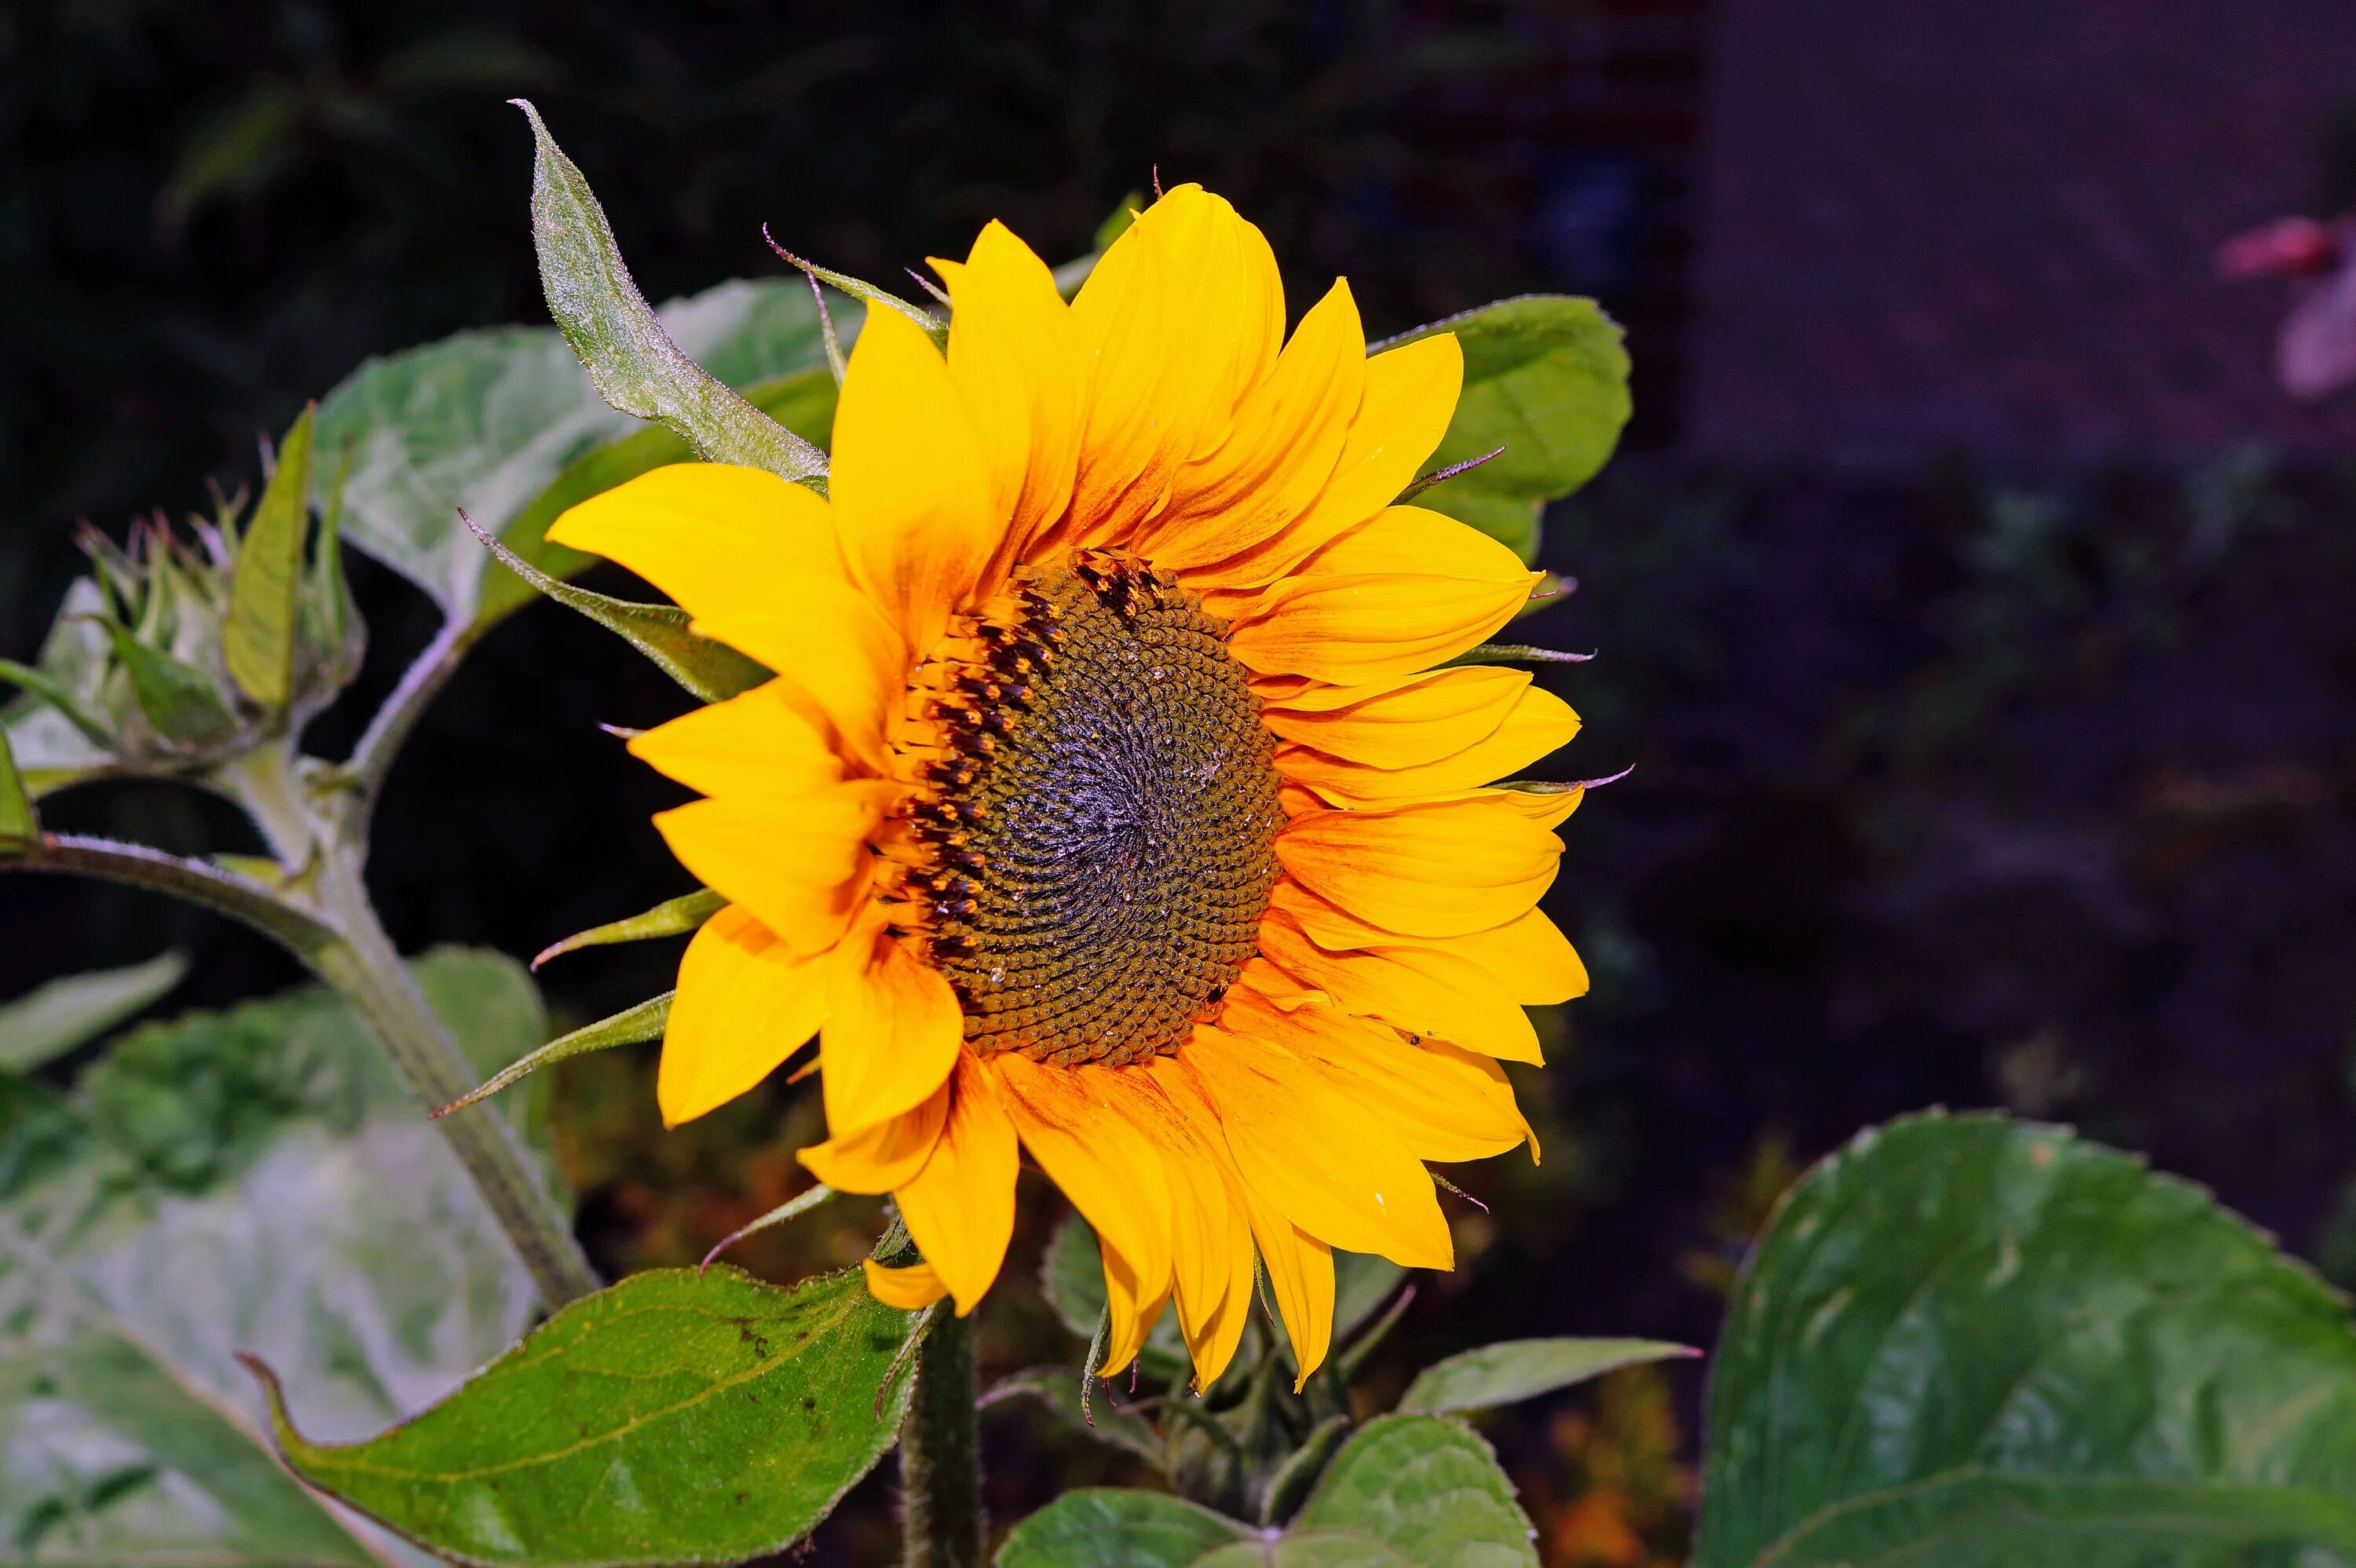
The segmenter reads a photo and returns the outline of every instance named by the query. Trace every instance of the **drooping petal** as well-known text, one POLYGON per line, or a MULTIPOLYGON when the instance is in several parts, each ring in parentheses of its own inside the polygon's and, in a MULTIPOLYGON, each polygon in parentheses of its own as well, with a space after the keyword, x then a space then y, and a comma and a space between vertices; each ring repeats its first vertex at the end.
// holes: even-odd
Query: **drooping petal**
POLYGON ((1341 281, 1304 316, 1269 377, 1244 398, 1226 442, 1179 469, 1164 510, 1146 525, 1137 542, 1141 553, 1185 582, 1199 569, 1215 583, 1222 579, 1215 564, 1254 549, 1295 520, 1325 485, 1341 454, 1350 424, 1361 400, 1365 371, 1363 331, 1347 284, 1341 281))
POLYGON ((1451 800, 1360 811, 1312 811, 1293 818, 1278 836, 1274 848, 1279 860, 1304 887, 1355 915, 1406 935, 1457 936, 1502 925, 1533 908, 1554 877, 1562 842, 1498 791, 1451 800))
POLYGON ((1191 1183, 1195 1198, 1205 1209, 1206 1257, 1195 1265, 1179 1265, 1181 1324, 1195 1369, 1195 1386, 1205 1391, 1231 1363, 1254 1302, 1255 1264, 1249 1200, 1228 1150, 1215 1108, 1203 1096, 1196 1079, 1172 1056, 1157 1056, 1143 1066, 1183 1125, 1197 1162, 1191 1183))
POLYGON ((1434 1035, 1486 1055, 1535 1063, 1542 1061, 1539 1040, 1522 1008, 1513 1002, 1486 970, 1468 959, 1443 951, 1407 945, 1331 954, 1312 942, 1290 916, 1271 912, 1261 923, 1260 947, 1266 957, 1303 985, 1325 992, 1350 1012, 1374 1018, 1412 1033, 1434 1035))
POLYGON ((1556 695, 1533 686, 1522 690, 1501 723, 1487 736, 1445 756, 1412 765, 1391 765, 1347 762, 1302 747, 1283 748, 1276 763, 1284 776, 1307 784, 1334 805, 1430 798, 1462 792, 1523 771, 1568 743, 1580 728, 1578 715, 1556 695))
MULTIPOLYGON (((983 228, 964 263, 937 261, 954 304, 947 357, 951 375, 972 414, 989 476, 993 514, 1009 521, 1004 545, 993 568, 1000 572, 1040 530, 1061 517, 1070 497, 1082 427, 1083 371, 1075 326, 1047 266, 1003 225, 994 220, 983 228)), ((991 573, 980 586, 987 592, 991 573)))
POLYGON ((1085 430, 1066 528, 1055 536, 1058 544, 1092 544, 1122 539, 1162 505, 1182 464, 1226 439, 1238 403, 1269 372, 1279 353, 1285 316, 1280 276, 1264 238, 1224 200, 1189 184, 1165 192, 1102 256, 1071 307, 1087 377, 1085 430))
POLYGON ((923 657, 939 642, 950 613, 969 599, 1004 536, 1005 519, 992 507, 991 481, 974 417, 942 357, 916 325, 892 310, 871 311, 846 370, 836 414, 829 483, 845 564, 852 581, 884 608, 916 656, 923 657))
POLYGON ((697 931, 683 957, 666 1029, 658 1074, 658 1100, 666 1127, 680 1125, 750 1090, 809 1040, 824 1019, 825 988, 817 962, 789 955, 767 929, 743 909, 732 905, 718 912, 697 931))
POLYGON ((900 1267, 887 1267, 871 1258, 861 1261, 869 1292, 879 1302, 901 1310, 915 1311, 932 1305, 948 1294, 946 1286, 930 1265, 922 1262, 900 1267))
POLYGON ((1344 761, 1385 768, 1403 768, 1436 762, 1493 736, 1532 682, 1526 671, 1476 665, 1438 670, 1372 688, 1321 687, 1288 700, 1264 699, 1263 721, 1280 737, 1344 761))
POLYGON ((1414 507, 1393 507, 1334 539, 1299 570, 1237 611, 1228 646, 1239 662, 1262 674, 1295 674, 1342 684, 1378 681, 1419 670, 1471 648, 1513 618, 1538 580, 1508 549, 1457 520, 1414 507))
POLYGON ((1214 588, 1215 607, 1230 593, 1246 594, 1278 580, 1338 535, 1376 515, 1395 500, 1437 448, 1452 417, 1462 384, 1462 352, 1452 334, 1440 334, 1368 358, 1360 402, 1334 468, 1323 490, 1299 517, 1267 540, 1222 562, 1202 585, 1214 588))
POLYGON ((1333 1246, 1388 1256, 1407 1267, 1451 1267, 1452 1245, 1427 1171, 1394 1132, 1342 1093, 1290 1048, 1283 1014, 1248 1017, 1234 1004, 1245 993, 1233 993, 1219 1028, 1199 1027, 1179 1054, 1197 1073, 1218 1113, 1243 1181, 1298 1225, 1333 1246), (1248 1039, 1228 1031, 1230 1023, 1251 1029, 1248 1039))
POLYGON ((796 1157, 825 1184, 842 1191, 868 1194, 892 1193, 916 1178, 931 1158, 949 1116, 952 1097, 949 1084, 946 1083, 913 1109, 798 1150, 796 1157))
POLYGON ((830 948, 841 937, 861 899, 871 859, 862 846, 900 786, 869 780, 808 790, 775 801, 707 798, 659 814, 653 820, 676 858, 701 880, 758 919, 790 955, 806 955, 830 948))
POLYGON ((921 1171, 893 1188, 903 1219, 920 1251, 952 1293, 959 1317, 969 1313, 996 1279, 1012 1233, 1019 1159, 1016 1134, 991 1074, 973 1054, 960 1051, 947 1091, 948 1119, 921 1171))
POLYGON ((1158 1300, 1169 1285, 1173 1219, 1168 1180, 1155 1147, 1120 1113, 1108 1081, 1123 1069, 1096 1066, 1057 1067, 1037 1063, 1015 1051, 1002 1051, 991 1060, 1022 1144, 1095 1230, 1108 1258, 1116 1253, 1135 1286, 1131 1294, 1138 1305, 1158 1300))
POLYGON ((836 1136, 874 1125, 922 1104, 942 1087, 962 1049, 963 1021, 956 996, 942 975, 915 956, 900 940, 880 931, 841 954, 830 970, 830 1014, 823 1030, 820 1051, 822 1091, 830 1132, 836 1136))

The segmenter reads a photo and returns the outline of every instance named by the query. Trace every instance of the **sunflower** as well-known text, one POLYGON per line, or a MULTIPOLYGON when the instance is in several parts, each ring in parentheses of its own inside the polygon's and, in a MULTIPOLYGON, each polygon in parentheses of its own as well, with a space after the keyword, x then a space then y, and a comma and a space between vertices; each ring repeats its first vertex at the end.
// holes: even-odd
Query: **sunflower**
POLYGON ((1255 1295, 1258 1256, 1306 1379, 1332 1339, 1334 1247, 1444 1270, 1451 1242, 1427 1167, 1536 1145, 1498 1061, 1540 1060, 1524 1005, 1559 1002, 1585 989, 1580 959, 1538 908, 1580 794, 1483 787, 1566 743, 1579 720, 1519 670, 1450 664, 1512 618, 1537 581, 1511 550, 1447 516, 1394 503, 1446 432, 1462 380, 1458 344, 1441 333, 1370 357, 1349 288, 1339 280, 1286 338, 1282 284, 1264 237, 1218 197, 1184 186, 1142 212, 1067 306, 1043 261, 995 222, 961 262, 934 261, 954 306, 945 354, 905 315, 872 309, 841 381, 827 496, 751 468, 691 463, 656 470, 567 512, 548 537, 626 565, 685 607, 695 627, 777 672, 767 683, 635 737, 636 756, 704 797, 655 818, 678 859, 728 901, 686 951, 659 1061, 659 1101, 674 1125, 748 1091, 816 1037, 829 1137, 798 1158, 836 1189, 892 1195, 923 1262, 868 1271, 872 1290, 894 1305, 975 1307, 1002 1267, 1023 1153, 1061 1188, 1099 1236, 1111 1318, 1105 1373, 1121 1371, 1170 1302, 1205 1388, 1231 1360, 1255 1295))

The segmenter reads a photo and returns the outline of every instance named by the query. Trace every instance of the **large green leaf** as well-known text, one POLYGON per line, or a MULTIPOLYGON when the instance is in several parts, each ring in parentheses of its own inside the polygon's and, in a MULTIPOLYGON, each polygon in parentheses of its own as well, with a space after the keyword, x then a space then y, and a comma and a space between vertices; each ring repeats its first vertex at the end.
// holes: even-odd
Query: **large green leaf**
POLYGON ((1416 329, 1378 347, 1387 347, 1440 332, 1454 332, 1464 354, 1464 385, 1454 417, 1431 463, 1435 472, 1504 449, 1497 456, 1419 495, 1415 503, 1457 517, 1515 549, 1526 560, 1535 559, 1543 506, 1582 486, 1609 460, 1630 414, 1629 362, 1620 328, 1592 300, 1558 295, 1529 295, 1508 299, 1416 329))
POLYGON ((470 1563, 568 1565, 736 1562, 799 1541, 894 1443, 913 1384, 908 1340, 920 1318, 875 1302, 855 1269, 779 1289, 724 1266, 644 1273, 566 1307, 445 1401, 369 1441, 337 1446, 308 1442, 275 1412, 283 1454, 304 1477, 452 1560, 470 1563))
POLYGON ((115 969, 81 974, 49 982, 0 1008, 0 1071, 25 1073, 117 1026, 169 993, 187 974, 187 960, 177 952, 167 952, 142 963, 115 969))
MULTIPOLYGON (((315 490, 323 488, 348 450, 352 463, 343 495, 345 539, 412 579, 454 615, 470 619, 486 610, 486 553, 457 519, 460 507, 487 531, 519 547, 539 545, 538 528, 527 541, 509 534, 510 525, 578 462, 640 431, 637 421, 605 405, 554 327, 508 327, 465 333, 424 347, 366 362, 322 401, 317 416, 315 490)), ((816 368, 824 373, 817 311, 804 282, 796 280, 733 281, 663 306, 656 315, 679 347, 732 384, 747 385, 816 368)), ((651 466, 692 455, 677 437, 657 428, 670 444, 648 443, 646 462, 616 464, 575 501, 651 466)), ((581 558, 537 558, 525 547, 526 558, 560 577, 581 565, 581 558)), ((529 598, 518 583, 487 606, 494 613, 529 598)))
MULTIPOLYGON (((70 1094, 0 1072, 0 1537, 32 1563, 365 1563, 408 1551, 349 1515, 344 1525, 270 1457, 237 1349, 262 1349, 287 1372, 317 1430, 357 1436, 444 1394, 522 1331, 538 1302, 531 1282, 439 1135, 423 1121, 348 1007, 309 987, 270 1001, 145 1026, 127 1034, 85 1072, 70 1094)), ((443 952, 416 965, 419 984, 477 1063, 488 1070, 539 1041, 546 1023, 528 977, 498 955, 443 952)))
POLYGON ((1529 1399, 1627 1367, 1697 1354, 1685 1346, 1644 1339, 1567 1338, 1501 1341, 1451 1357, 1422 1370, 1401 1398, 1398 1408, 1404 1413, 1439 1413, 1483 1410, 1529 1399))
POLYGON ((2149 1172, 2131 1156, 1996 1117, 1929 1115, 1870 1131, 1817 1167, 1787 1199, 1749 1264, 1713 1364, 1697 1566, 1936 1563, 1941 1568, 2222 1568, 2228 1564, 2356 1564, 2356 1334, 2342 1299, 2195 1187, 2149 1172))
POLYGON ((1288 1531, 1251 1529, 1174 1499, 1141 1492, 1084 1490, 1068 1493, 1015 1527, 997 1558, 1000 1568, 1537 1568, 1530 1524, 1515 1500, 1514 1489, 1484 1442, 1459 1422, 1433 1416, 1395 1415, 1371 1422, 1341 1448, 1288 1531))

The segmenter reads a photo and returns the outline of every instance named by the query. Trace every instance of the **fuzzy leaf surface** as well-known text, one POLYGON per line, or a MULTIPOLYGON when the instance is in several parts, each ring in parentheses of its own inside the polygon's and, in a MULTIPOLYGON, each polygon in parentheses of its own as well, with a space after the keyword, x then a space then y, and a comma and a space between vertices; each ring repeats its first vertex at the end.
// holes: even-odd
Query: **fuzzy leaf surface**
POLYGON ((1685 1346, 1643 1339, 1562 1338, 1502 1341, 1452 1356, 1424 1369, 1412 1382, 1397 1408, 1403 1413, 1445 1413, 1489 1409, 1529 1399, 1624 1368, 1697 1354, 1685 1346))
MULTIPOLYGON (((534 1286, 440 1136, 425 1124, 350 1009, 324 990, 310 987, 267 1001, 142 1026, 115 1041, 67 1093, 0 1072, 0 1536, 34 1563, 271 1565, 421 1561, 386 1534, 309 1495, 270 1457, 251 1380, 233 1360, 238 1349, 264 1348, 301 1391, 316 1426, 337 1436, 363 1435, 445 1393, 520 1332, 537 1308, 534 1286)), ((503 956, 445 950, 417 961, 418 983, 474 1061, 492 1066, 538 1040, 546 1023, 529 977, 503 956)))
POLYGON ((1181 1568, 1246 1537, 1247 1528, 1211 1510, 1173 1497, 1139 1490, 1097 1488, 1070 1490, 1016 1525, 995 1559, 998 1568, 1181 1568))
POLYGON ((2018 1125, 1999 1117, 1932 1115, 1872 1129, 1816 1167, 1786 1199, 1748 1265, 1713 1362, 1697 1566, 1937 1563, 1943 1568, 2216 1568, 2250 1563, 2356 1564, 2356 1338, 2344 1300, 2199 1189, 2059 1129, 2018 1125))
POLYGON ((275 1431, 286 1459, 309 1480, 452 1560, 468 1563, 567 1565, 734 1562, 799 1541, 894 1442, 913 1384, 910 1362, 894 1368, 918 1317, 875 1302, 855 1269, 779 1288, 725 1266, 648 1272, 568 1306, 444 1402, 370 1440, 342 1445, 310 1443, 280 1417, 275 1431))
POLYGON ((1389 347, 1442 332, 1454 332, 1463 353, 1465 380, 1455 414, 1429 466, 1435 471, 1502 449, 1501 454, 1416 496, 1416 504, 1456 517, 1516 549, 1526 560, 1535 560, 1543 505, 1580 488, 1610 459, 1631 412, 1630 364, 1620 328, 1592 300, 1561 295, 1526 295, 1501 301, 1414 330, 1376 347, 1389 347))

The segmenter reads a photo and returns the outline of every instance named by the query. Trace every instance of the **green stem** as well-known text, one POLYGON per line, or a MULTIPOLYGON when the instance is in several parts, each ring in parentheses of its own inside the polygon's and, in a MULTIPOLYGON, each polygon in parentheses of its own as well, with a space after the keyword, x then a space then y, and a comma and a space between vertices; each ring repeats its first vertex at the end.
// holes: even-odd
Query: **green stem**
POLYGON ((981 1568, 984 1542, 978 1432, 976 1362, 970 1321, 945 1312, 938 1314, 922 1347, 913 1402, 901 1433, 900 1457, 904 1515, 904 1568, 981 1568))
MULTIPOLYGON (((437 1110, 467 1093, 478 1076, 416 985, 368 896, 358 844, 323 821, 305 796, 287 748, 268 746, 224 768, 219 782, 251 813, 281 863, 305 886, 304 898, 334 937, 296 953, 353 1007, 374 1035, 406 1088, 424 1110, 437 1110)), ((551 1311, 601 1287, 553 1195, 540 1177, 512 1125, 491 1106, 475 1106, 435 1122, 495 1219, 514 1246, 551 1311)))

